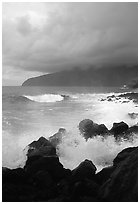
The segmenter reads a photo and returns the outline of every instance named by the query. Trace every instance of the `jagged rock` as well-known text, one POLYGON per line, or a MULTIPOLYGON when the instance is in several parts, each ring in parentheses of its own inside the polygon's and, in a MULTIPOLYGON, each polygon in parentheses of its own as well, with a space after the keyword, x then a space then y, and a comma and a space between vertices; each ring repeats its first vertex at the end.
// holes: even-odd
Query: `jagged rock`
POLYGON ((97 134, 102 135, 107 134, 108 133, 108 129, 107 128, 104 124, 100 124, 99 126, 98 124, 97 133, 97 134))
POLYGON ((110 129, 110 133, 115 134, 113 135, 117 138, 118 135, 123 133, 127 131, 129 127, 127 124, 122 121, 123 122, 117 123, 113 123, 113 126, 111 130, 110 129))
POLYGON ((108 101, 113 101, 112 98, 108 98, 108 101))
POLYGON ((56 156, 33 156, 28 158, 26 164, 24 168, 27 173, 32 176, 32 175, 37 173, 37 172, 41 170, 46 171, 51 175, 53 179, 57 181, 58 180, 64 177, 65 175, 65 169, 64 169, 62 164, 59 162, 59 158, 56 156))
POLYGON ((133 151, 137 151, 138 148, 136 147, 130 147, 128 148, 127 148, 123 150, 119 153, 118 154, 114 160, 113 161, 113 166, 116 167, 118 165, 130 156, 131 156, 131 155, 133 151))
POLYGON ((92 161, 86 159, 85 161, 81 162, 79 166, 75 168, 72 172, 72 181, 75 181, 73 182, 87 178, 89 179, 93 179, 95 175, 96 169, 97 171, 96 167, 92 162, 92 161))
POLYGON ((107 100, 103 98, 99 101, 104 101, 107 100))
POLYGON ((138 134, 138 125, 136 125, 129 127, 130 128, 126 131, 126 135, 133 134, 131 133, 138 134))
POLYGON ((138 200, 138 148, 129 148, 124 150, 116 157, 119 157, 114 160, 115 169, 108 180, 102 185, 99 191, 99 195, 104 202, 108 201, 109 202, 137 202, 138 200))
POLYGON ((45 188, 43 187, 48 188, 50 188, 54 183, 54 182, 51 176, 47 171, 41 170, 39 171, 38 171, 33 175, 32 179, 32 183, 34 183, 34 185, 38 186, 40 188, 45 188))
MULTIPOLYGON (((14 169, 3 168, 2 175, 3 179, 2 192, 2 198, 3 202, 36 202, 40 201, 71 202, 75 201, 84 202, 100 202, 108 201, 117 202, 129 201, 133 202, 138 200, 138 157, 138 147, 130 147, 121 151, 113 161, 113 166, 105 168, 96 174, 96 167, 91 161, 87 160, 83 161, 79 166, 72 171, 68 169, 64 169, 62 164, 59 162, 59 158, 55 155, 47 156, 49 155, 45 153, 33 154, 33 153, 28 156, 24 169, 20 168, 14 169)), ((35 141, 29 145, 34 150, 40 150, 40 148, 51 146, 52 147, 49 141, 42 137, 37 141, 35 141)))
POLYGON ((124 93, 119 95, 118 97, 125 98, 126 98, 133 101, 133 102, 138 103, 138 93, 134 92, 127 92, 129 93, 124 93))
POLYGON ((82 120, 79 124, 79 128, 80 132, 84 137, 87 141, 89 139, 87 138, 92 138, 94 136, 99 135, 103 135, 108 133, 108 130, 104 124, 102 124, 98 125, 98 124, 93 122, 93 121, 89 119, 86 119, 82 120))
POLYGON ((37 189, 36 189, 32 186, 28 184, 24 185, 24 184, 17 185, 17 183, 8 183, 7 185, 7 183, 2 185, 2 201, 5 202, 30 202, 35 201, 34 196, 38 193, 37 189))
POLYGON ((106 167, 101 170, 101 171, 96 174, 95 173, 95 178, 94 179, 97 183, 101 185, 102 184, 109 179, 115 168, 114 166, 108 166, 110 167, 106 167))
POLYGON ((37 155, 48 156, 55 156, 56 154, 56 150, 53 146, 50 141, 43 137, 41 137, 36 141, 34 141, 28 145, 29 149, 28 147, 27 157, 31 157, 36 155, 37 157, 37 155))
POLYGON ((93 125, 93 121, 89 119, 86 119, 82 120, 79 124, 79 128, 81 135, 82 133, 86 140, 87 139, 89 138, 92 137, 92 131, 93 125))
POLYGON ((17 183, 24 183, 26 180, 27 179, 26 176, 24 169, 20 168, 15 169, 11 169, 4 167, 2 169, 2 182, 5 183, 12 183, 10 182, 17 183))
POLYGON ((56 146, 62 142, 62 138, 65 136, 66 132, 67 131, 63 128, 60 128, 58 132, 52 136, 48 138, 50 139, 49 140, 54 147, 58 147, 56 146))
POLYGON ((82 179, 84 180, 78 181, 73 185, 73 188, 71 192, 71 201, 83 201, 83 198, 87 197, 90 198, 88 197, 92 198, 92 202, 94 200, 99 201, 97 197, 99 188, 99 185, 92 180, 86 179, 82 179))

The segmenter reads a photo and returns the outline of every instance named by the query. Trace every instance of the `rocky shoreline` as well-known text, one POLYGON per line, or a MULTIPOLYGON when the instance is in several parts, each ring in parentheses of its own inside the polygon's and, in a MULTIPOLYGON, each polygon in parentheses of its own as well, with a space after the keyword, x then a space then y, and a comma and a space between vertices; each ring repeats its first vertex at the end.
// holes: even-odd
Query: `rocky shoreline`
MULTIPOLYGON (((130 147, 123 150, 119 153, 113 161, 113 165, 102 169, 100 172, 96 173, 96 167, 91 161, 86 159, 82 162, 74 170, 65 169, 59 160, 57 153, 57 146, 62 140, 67 130, 60 128, 59 131, 48 139, 41 137, 36 141, 34 141, 28 145, 27 158, 26 164, 23 168, 11 169, 3 167, 2 172, 2 202, 46 202, 97 202, 138 202, 138 147, 130 147)), ((123 121, 119 123, 114 123, 110 131, 107 129, 104 124, 95 124, 92 120, 86 119, 79 123, 79 129, 82 136, 87 140, 102 134, 103 138, 107 135, 114 136, 116 140, 120 140, 120 138, 128 139, 134 133, 138 133, 138 126, 129 127, 123 121)))
POLYGON ((124 93, 116 95, 112 95, 105 97, 107 98, 102 98, 101 101, 107 101, 112 102, 112 101, 124 103, 129 103, 127 102, 133 101, 133 103, 138 104, 138 92, 128 92, 124 93))

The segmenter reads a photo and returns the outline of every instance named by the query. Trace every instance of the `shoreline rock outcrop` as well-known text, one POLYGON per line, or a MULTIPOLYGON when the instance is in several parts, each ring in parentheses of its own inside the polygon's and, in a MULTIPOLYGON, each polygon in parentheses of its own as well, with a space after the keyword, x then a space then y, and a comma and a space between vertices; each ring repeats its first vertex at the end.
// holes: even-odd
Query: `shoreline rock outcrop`
POLYGON ((51 145, 49 141, 42 137, 38 140, 33 142, 29 145, 30 148, 27 153, 27 160, 24 168, 11 169, 4 167, 2 170, 2 202, 36 202, 40 201, 61 202, 91 202, 107 202, 111 201, 114 202, 119 201, 130 202, 128 201, 136 202, 138 199, 138 148, 136 147, 127 148, 121 151, 113 161, 113 165, 109 167, 103 168, 100 172, 96 173, 96 166, 90 160, 86 160, 80 163, 78 167, 73 170, 65 169, 60 162, 58 157, 55 153, 53 156, 50 150, 51 145), (49 150, 45 151, 47 147, 49 150), (45 152, 43 149, 44 146, 45 152))
POLYGON ((79 130, 80 132, 87 141, 88 139, 93 137, 97 135, 104 135, 108 133, 109 133, 109 131, 105 125, 103 124, 98 124, 93 122, 93 121, 89 119, 86 119, 82 120, 79 124, 79 130))
POLYGON ((100 101, 106 101, 113 102, 111 101, 118 102, 119 101, 122 103, 128 103, 129 101, 133 101, 136 105, 138 102, 138 92, 125 92, 127 93, 123 93, 118 95, 114 95, 108 96, 105 98, 100 99, 100 101), (123 100, 120 101, 120 99, 125 99, 122 101, 123 100))
POLYGON ((138 125, 136 125, 129 127, 126 123, 122 121, 118 123, 113 123, 113 127, 109 130, 107 128, 104 124, 98 124, 94 122, 90 119, 85 119, 80 122, 78 127, 79 127, 80 134, 84 137, 86 141, 89 139, 93 138, 100 135, 100 136, 105 137, 110 136, 108 135, 113 135, 116 140, 120 140, 121 138, 126 139, 130 139, 130 135, 131 137, 133 133, 136 134, 138 133, 138 125))

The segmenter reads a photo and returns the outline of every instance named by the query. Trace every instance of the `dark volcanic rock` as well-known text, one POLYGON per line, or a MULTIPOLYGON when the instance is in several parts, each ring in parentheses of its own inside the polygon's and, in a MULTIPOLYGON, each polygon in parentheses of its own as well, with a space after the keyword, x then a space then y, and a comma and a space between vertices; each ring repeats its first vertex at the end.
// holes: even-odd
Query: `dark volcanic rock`
POLYGON ((40 149, 49 147, 53 147, 49 141, 42 137, 37 141, 35 141, 29 145, 33 152, 29 153, 26 163, 24 168, 10 169, 4 167, 2 171, 2 202, 65 202, 72 202, 76 201, 83 202, 111 202, 109 201, 116 202, 131 201, 133 202, 138 200, 138 147, 132 147, 125 149, 119 153, 113 162, 113 166, 108 167, 103 169, 96 174, 96 168, 92 161, 88 160, 87 159, 79 164, 79 166, 72 171, 68 169, 64 169, 57 156, 41 150, 40 149), (37 150, 39 153, 35 154, 37 150))
POLYGON ((114 161, 115 169, 108 180, 101 186, 99 193, 100 196, 103 201, 120 202, 137 202, 138 200, 138 148, 130 148, 123 150, 115 159, 114 161))
POLYGON ((45 138, 44 137, 40 137, 37 141, 34 141, 28 145, 29 148, 27 153, 27 157, 31 157, 36 155, 37 157, 37 155, 40 156, 38 155, 43 156, 55 156, 56 154, 56 150, 53 146, 50 141, 49 141, 45 138))
POLYGON ((97 183, 101 185, 102 184, 109 179, 111 175, 115 168, 114 166, 108 166, 110 167, 106 167, 101 170, 101 171, 96 174, 95 173, 95 178, 94 179, 97 183))
POLYGON ((127 131, 129 127, 127 124, 122 121, 123 122, 117 123, 113 123, 113 126, 111 130, 110 129, 110 133, 115 134, 113 135, 117 138, 118 135, 123 133, 127 131))
POLYGON ((59 158, 56 156, 31 156, 33 157, 29 157, 24 168, 27 173, 27 174, 31 176, 35 174, 39 171, 41 170, 42 171, 47 171, 52 177, 53 178, 56 180, 58 180, 64 177, 65 175, 65 169, 64 169, 62 164, 59 162, 59 158))
POLYGON ((100 124, 99 126, 98 124, 97 132, 96 130, 97 134, 102 135, 107 134, 109 132, 107 128, 104 124, 100 124))
POLYGON ((126 135, 133 134, 131 133, 138 134, 138 125, 136 125, 129 127, 130 128, 126 131, 126 135))
POLYGON ((32 183, 40 188, 45 188, 43 187, 47 188, 50 188, 54 183, 54 182, 51 176, 47 171, 41 170, 40 171, 36 171, 38 172, 34 174, 30 182, 32 182, 32 183))
POLYGON ((20 168, 15 169, 11 169, 4 167, 2 169, 2 182, 5 183, 12 183, 10 182, 17 183, 24 183, 26 180, 26 175, 24 169, 20 168))
POLYGON ((119 95, 118 97, 125 98, 131 100, 136 103, 138 103, 138 93, 134 92, 127 92, 129 93, 124 93, 119 95))
POLYGON ((52 136, 48 138, 50 139, 49 140, 54 147, 58 147, 56 146, 62 142, 62 138, 65 136, 66 132, 67 131, 63 128, 60 128, 58 132, 52 136))
POLYGON ((71 200, 69 201, 73 202, 76 201, 81 202, 85 200, 86 197, 87 200, 85 201, 89 201, 89 197, 90 199, 90 201, 99 201, 98 196, 97 198, 99 187, 99 185, 92 180, 86 179, 82 179, 84 180, 78 181, 73 185, 73 188, 71 192, 72 196, 71 194, 71 200))
POLYGON ((102 124, 98 125, 98 124, 93 122, 93 121, 89 119, 86 119, 82 120, 79 124, 79 128, 80 132, 84 137, 87 141, 89 139, 87 138, 92 138, 94 136, 99 135, 103 135, 108 133, 108 130, 104 124, 102 124))
POLYGON ((86 140, 87 139, 89 138, 92 137, 92 131, 93 125, 93 121, 89 119, 86 119, 82 120, 79 124, 79 128, 81 135, 82 133, 86 140))
POLYGON ((72 181, 76 181, 81 180, 86 178, 89 179, 93 179, 95 175, 96 169, 97 171, 96 167, 92 162, 92 161, 86 159, 85 161, 81 162, 79 166, 72 171, 72 181))
POLYGON ((138 148, 136 147, 131 147, 127 148, 123 150, 119 153, 118 154, 114 160, 113 161, 113 166, 115 167, 125 160, 126 159, 131 155, 133 151, 137 151, 138 148))

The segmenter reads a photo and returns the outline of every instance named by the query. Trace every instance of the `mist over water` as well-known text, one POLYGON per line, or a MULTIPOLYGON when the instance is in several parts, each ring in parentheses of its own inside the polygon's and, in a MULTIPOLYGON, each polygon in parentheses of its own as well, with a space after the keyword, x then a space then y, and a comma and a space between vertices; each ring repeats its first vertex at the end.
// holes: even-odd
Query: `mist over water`
POLYGON ((80 90, 70 88, 62 91, 62 88, 56 89, 54 87, 49 89, 44 88, 28 89, 25 86, 18 89, 7 90, 3 92, 3 134, 2 138, 3 146, 3 165, 11 168, 15 168, 18 166, 24 166, 26 159, 26 146, 34 140, 38 140, 41 135, 47 138, 56 133, 60 127, 66 128, 67 133, 58 147, 57 152, 61 161, 65 168, 73 169, 82 161, 85 159, 90 159, 97 167, 98 171, 105 166, 111 165, 114 158, 124 148, 132 146, 137 146, 137 135, 133 135, 133 140, 127 141, 116 142, 113 136, 109 136, 105 138, 98 136, 92 139, 90 139, 86 142, 84 138, 79 134, 78 125, 80 121, 87 118, 92 120, 96 123, 100 124, 102 123, 106 125, 110 130, 114 122, 119 122, 124 121, 130 126, 135 125, 138 121, 137 117, 133 119, 127 113, 138 113, 138 109, 137 104, 133 103, 133 101, 129 101, 124 103, 125 99, 118 101, 101 101, 101 99, 113 94, 112 90, 107 92, 91 90, 88 93, 86 88, 84 92, 80 90), (65 98, 64 95, 69 97, 65 98))

